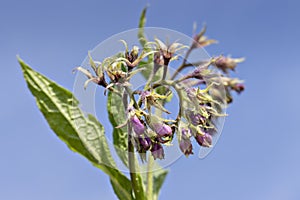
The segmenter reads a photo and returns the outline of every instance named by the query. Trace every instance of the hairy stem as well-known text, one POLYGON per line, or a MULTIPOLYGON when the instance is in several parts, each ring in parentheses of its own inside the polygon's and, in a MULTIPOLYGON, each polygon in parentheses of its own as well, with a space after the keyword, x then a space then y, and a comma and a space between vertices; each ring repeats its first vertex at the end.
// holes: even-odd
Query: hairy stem
POLYGON ((153 198, 153 174, 152 170, 154 162, 154 160, 151 154, 150 153, 148 157, 147 172, 147 182, 146 191, 146 195, 149 200, 152 200, 153 198))
POLYGON ((174 73, 171 78, 172 81, 178 74, 179 73, 186 67, 187 67, 186 65, 186 61, 193 49, 190 47, 187 51, 184 58, 182 63, 177 69, 174 73))
MULTIPOLYGON (((137 197, 141 196, 141 195, 143 191, 140 191, 138 185, 139 187, 138 177, 136 172, 135 163, 136 162, 134 152, 134 146, 132 142, 132 128, 130 123, 127 124, 128 134, 128 158, 130 174, 131 182, 133 190, 134 196, 137 197)), ((125 109, 129 108, 128 107, 128 93, 125 91, 123 95, 123 104, 125 109)))

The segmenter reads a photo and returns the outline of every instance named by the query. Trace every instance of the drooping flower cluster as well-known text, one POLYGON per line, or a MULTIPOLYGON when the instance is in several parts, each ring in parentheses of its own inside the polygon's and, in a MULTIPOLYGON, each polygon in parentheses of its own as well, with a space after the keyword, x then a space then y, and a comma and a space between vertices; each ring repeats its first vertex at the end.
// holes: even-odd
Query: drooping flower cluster
POLYGON ((176 135, 178 140, 179 148, 184 155, 188 156, 193 153, 193 139, 201 146, 205 148, 211 148, 215 137, 218 133, 217 121, 224 116, 226 104, 232 102, 232 90, 240 94, 244 89, 243 81, 230 77, 230 72, 235 70, 237 64, 243 61, 243 59, 235 59, 222 56, 194 63, 189 63, 188 58, 190 54, 194 49, 199 48, 215 43, 215 40, 208 39, 204 36, 205 27, 200 33, 196 35, 191 45, 187 46, 177 42, 170 44, 166 44, 157 38, 152 42, 146 42, 141 51, 139 47, 135 46, 129 51, 126 41, 121 41, 125 46, 125 51, 108 58, 101 62, 94 61, 89 54, 90 64, 95 74, 94 76, 88 70, 81 67, 75 68, 79 71, 83 72, 88 78, 84 88, 89 82, 93 82, 118 95, 123 101, 123 106, 119 105, 121 112, 125 112, 127 116, 127 123, 129 140, 134 142, 134 146, 137 152, 140 153, 142 159, 145 159, 145 154, 150 151, 155 159, 164 159, 164 145, 171 143, 176 135), (174 96, 175 92, 179 99, 177 115, 176 119, 162 118, 161 112, 168 116, 171 112, 165 107, 166 103, 170 101, 174 96), (144 88, 133 91, 131 87, 131 78, 138 73, 145 71, 149 72, 143 74, 146 80, 144 88), (182 63, 171 76, 168 70, 170 61, 182 59, 182 63), (192 71, 177 78, 178 74, 188 67, 195 67, 192 71), (185 53, 185 55, 180 57, 181 53, 185 53))

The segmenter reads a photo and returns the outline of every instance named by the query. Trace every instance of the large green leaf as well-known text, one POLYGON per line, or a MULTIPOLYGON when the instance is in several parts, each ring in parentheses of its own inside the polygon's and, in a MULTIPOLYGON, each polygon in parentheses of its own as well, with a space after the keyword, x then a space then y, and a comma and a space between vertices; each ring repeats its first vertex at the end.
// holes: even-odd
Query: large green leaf
POLYGON ((122 102, 122 98, 114 93, 110 92, 108 93, 107 106, 107 107, 109 119, 113 127, 113 143, 117 153, 120 158, 124 164, 124 165, 128 167, 128 143, 127 126, 126 126, 122 128, 115 128, 118 126, 125 123, 126 121, 125 110, 122 102))
POLYGON ((116 169, 115 163, 110 153, 104 133, 104 128, 92 115, 84 116, 84 115, 78 106, 78 101, 73 96, 71 92, 58 85, 41 74, 32 69, 19 58, 19 62, 22 68, 25 80, 26 80, 28 87, 36 99, 37 104, 40 110, 43 114, 51 128, 55 132, 57 136, 67 144, 70 149, 86 157, 92 164, 100 169, 109 176, 113 185, 113 188, 120 200, 128 200, 132 199, 132 189, 130 180, 124 175, 116 169))
POLYGON ((168 173, 168 170, 162 169, 158 170, 153 173, 153 199, 158 199, 159 193, 163 183, 168 173))

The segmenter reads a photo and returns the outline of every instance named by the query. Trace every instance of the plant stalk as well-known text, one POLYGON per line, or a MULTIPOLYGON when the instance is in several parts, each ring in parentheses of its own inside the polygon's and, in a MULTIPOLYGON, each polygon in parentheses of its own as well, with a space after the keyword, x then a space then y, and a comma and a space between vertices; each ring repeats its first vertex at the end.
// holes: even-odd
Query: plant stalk
POLYGON ((152 170, 154 162, 154 159, 150 153, 148 156, 147 174, 147 182, 146 191, 146 195, 149 200, 152 200, 153 198, 153 174, 152 170))
MULTIPOLYGON (((132 128, 130 123, 127 124, 128 134, 128 161, 130 173, 131 182, 133 191, 135 198, 140 197, 143 192, 138 189, 139 182, 137 181, 139 180, 137 175, 135 166, 136 162, 134 152, 134 146, 132 142, 132 128)), ((123 97, 123 103, 125 110, 128 108, 128 95, 125 90, 123 97)))

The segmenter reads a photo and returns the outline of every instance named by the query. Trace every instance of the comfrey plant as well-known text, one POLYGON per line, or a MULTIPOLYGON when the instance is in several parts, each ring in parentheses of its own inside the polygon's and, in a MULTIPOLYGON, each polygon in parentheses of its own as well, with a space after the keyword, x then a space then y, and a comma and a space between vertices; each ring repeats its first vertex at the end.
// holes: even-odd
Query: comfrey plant
POLYGON ((233 101, 232 92, 241 93, 244 89, 243 81, 236 78, 231 78, 230 74, 243 59, 235 59, 223 56, 201 58, 195 51, 217 42, 204 36, 206 29, 205 27, 191 39, 189 44, 181 43, 180 38, 171 42, 169 37, 164 43, 164 38, 158 37, 159 33, 152 38, 145 27, 145 19, 146 9, 144 9, 140 18, 139 29, 133 32, 137 34, 137 43, 130 48, 126 39, 116 41, 123 45, 122 50, 114 49, 115 53, 100 60, 91 55, 94 52, 87 54, 89 69, 82 65, 73 69, 86 77, 85 83, 80 86, 85 89, 92 83, 102 88, 107 98, 107 109, 110 121, 113 127, 113 147, 118 157, 114 157, 102 125, 91 113, 86 113, 72 93, 32 69, 20 59, 19 60, 27 83, 30 90, 35 97, 39 108, 56 135, 68 145, 70 149, 80 154, 86 158, 95 166, 100 169, 108 175, 115 193, 120 200, 126 199, 147 200, 158 199, 159 190, 168 172, 155 162, 168 159, 167 148, 177 148, 186 158, 195 152, 195 145, 200 147, 200 157, 204 157, 215 144, 220 134, 227 104, 233 101), (116 163, 118 158, 128 170, 128 176, 124 175, 116 163), (136 79, 142 80, 143 84, 135 87, 136 79))

